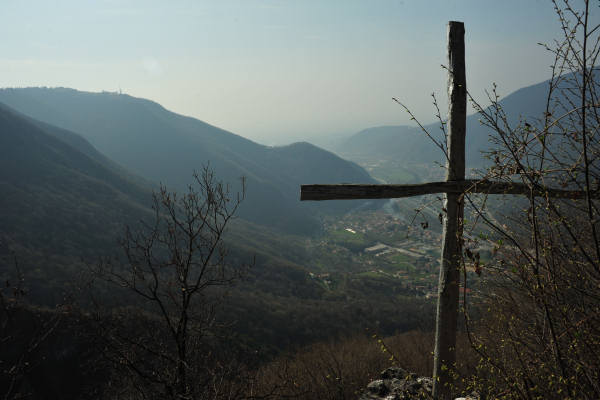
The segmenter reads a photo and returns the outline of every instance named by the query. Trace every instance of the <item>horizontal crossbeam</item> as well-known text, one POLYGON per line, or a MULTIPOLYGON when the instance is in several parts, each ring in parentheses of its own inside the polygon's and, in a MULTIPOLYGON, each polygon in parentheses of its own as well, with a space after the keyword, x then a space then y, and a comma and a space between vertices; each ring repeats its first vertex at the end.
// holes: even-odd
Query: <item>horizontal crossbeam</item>
MULTIPOLYGON (((335 200, 400 198, 439 193, 471 193, 504 194, 544 196, 555 198, 580 199, 585 198, 585 191, 555 189, 541 186, 531 188, 525 184, 519 183, 472 180, 434 182, 419 184, 338 184, 317 184, 301 186, 301 200, 335 200)), ((600 194, 597 190, 591 193, 593 199, 600 199, 600 194)))

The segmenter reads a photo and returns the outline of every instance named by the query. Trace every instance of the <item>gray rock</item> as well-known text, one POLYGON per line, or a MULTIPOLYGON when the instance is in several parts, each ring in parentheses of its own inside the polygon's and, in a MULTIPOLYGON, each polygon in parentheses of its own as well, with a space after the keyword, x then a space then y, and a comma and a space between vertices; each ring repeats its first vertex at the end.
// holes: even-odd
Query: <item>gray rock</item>
POLYGON ((383 396, 387 394, 389 390, 384 381, 384 380, 379 379, 381 380, 375 380, 368 384, 367 388, 368 392, 378 396, 383 396))
POLYGON ((360 396, 360 400, 398 400, 421 399, 431 399, 432 381, 430 378, 420 377, 416 374, 410 373, 399 367, 392 367, 385 370, 381 373, 381 379, 373 381, 367 386, 367 390, 360 396))
MULTIPOLYGON (((360 395, 359 400, 414 400, 433 399, 432 395, 433 381, 431 377, 421 377, 414 373, 411 373, 399 367, 390 367, 382 372, 379 379, 373 381, 368 385, 366 390, 360 395)), ((475 392, 466 397, 457 398, 456 400, 479 400, 479 395, 475 392)))

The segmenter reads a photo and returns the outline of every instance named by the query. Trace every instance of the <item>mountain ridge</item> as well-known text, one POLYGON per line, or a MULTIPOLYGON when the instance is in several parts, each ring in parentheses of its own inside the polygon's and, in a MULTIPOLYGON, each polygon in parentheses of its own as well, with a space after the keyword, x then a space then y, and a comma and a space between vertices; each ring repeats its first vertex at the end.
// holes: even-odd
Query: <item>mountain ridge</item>
POLYGON ((318 204, 299 203, 300 184, 334 182, 376 183, 361 167, 334 154, 308 144, 277 147, 265 146, 199 120, 174 113, 152 101, 114 93, 92 93, 63 88, 21 88, 17 89, 0 89, 0 100, 24 114, 51 124, 79 133, 109 158, 136 174, 154 183, 163 183, 176 190, 185 190, 193 172, 208 163, 221 180, 234 184, 242 176, 246 177, 247 187, 246 199, 240 210, 240 217, 291 233, 310 233, 320 230, 319 213, 343 213, 372 202, 330 202, 318 204))

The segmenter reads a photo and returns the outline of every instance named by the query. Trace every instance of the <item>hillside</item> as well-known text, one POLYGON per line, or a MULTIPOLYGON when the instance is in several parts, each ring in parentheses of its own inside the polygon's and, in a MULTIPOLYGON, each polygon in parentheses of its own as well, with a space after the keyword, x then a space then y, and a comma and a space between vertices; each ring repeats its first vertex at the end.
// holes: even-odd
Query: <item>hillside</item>
MULTIPOLYGON (((361 163, 366 160, 393 159, 400 165, 431 164, 435 162, 444 163, 443 154, 417 126, 383 126, 364 129, 347 139, 336 148, 336 152, 342 156, 361 163)), ((513 123, 518 122, 519 116, 530 117, 540 117, 544 110, 548 86, 548 80, 537 84, 522 88, 503 98, 499 103, 510 118, 509 122, 513 123)), ((475 167, 480 166, 485 162, 480 152, 489 148, 489 139, 490 129, 481 125, 478 113, 467 116, 466 156, 467 166, 475 167)), ((432 123, 424 126, 435 138, 442 139, 439 123, 432 123)))
POLYGON ((33 118, 79 133, 105 155, 131 171, 155 183, 162 182, 175 189, 184 190, 191 179, 192 172, 209 163, 219 178, 237 188, 241 176, 245 177, 248 193, 239 215, 253 222, 295 233, 310 233, 319 229, 317 213, 344 212, 366 204, 362 202, 299 203, 299 186, 306 183, 331 183, 344 182, 371 183, 375 181, 362 168, 333 154, 306 143, 274 148, 261 145, 193 118, 176 114, 151 101, 113 93, 92 93, 66 89, 27 88, 27 89, 0 89, 0 101, 33 118))
POLYGON ((146 185, 136 183, 118 167, 110 162, 82 138, 71 132, 31 120, 0 104, 0 260, 7 273, 12 262, 11 252, 15 252, 21 264, 27 267, 37 265, 36 279, 47 279, 41 285, 49 287, 49 281, 60 280, 62 275, 72 276, 74 264, 84 259, 91 260, 110 253, 115 248, 117 236, 122 233, 124 224, 132 224, 151 215, 149 207, 152 192, 146 185))
MULTIPOLYGON (((150 208, 151 192, 149 186, 108 159, 76 133, 34 120, 0 104, 0 278, 3 282, 14 279, 14 256, 24 275, 28 301, 35 304, 52 305, 62 300, 63 293, 79 283, 80 276, 87 271, 86 265, 95 265, 101 257, 116 257, 122 253, 117 238, 122 237, 126 223, 134 228, 141 219, 152 223, 154 216, 150 208)), ((390 291, 396 293, 393 280, 378 278, 376 286, 367 286, 371 280, 347 274, 348 267, 343 260, 321 264, 322 259, 307 251, 307 237, 286 234, 237 218, 231 224, 225 239, 231 264, 237 266, 254 262, 242 281, 232 288, 224 316, 225 322, 237 321, 236 330, 249 343, 261 345, 264 353, 272 354, 292 344, 299 345, 339 335, 343 332, 358 332, 380 321, 387 332, 414 328, 422 323, 421 319, 406 317, 415 308, 430 307, 429 302, 421 299, 403 299, 402 311, 392 313, 396 300, 388 298, 390 291), (323 266, 327 270, 338 270, 339 282, 349 282, 342 288, 332 290, 312 275, 311 271, 319 272, 323 266), (374 301, 386 302, 376 311, 367 312, 374 301), (294 315, 293 321, 281 322, 294 315)), ((315 146, 301 143, 272 151, 272 158, 286 158, 287 152, 300 153, 310 158, 315 146)), ((118 288, 106 293, 111 300, 120 303, 122 299, 118 288)), ((400 290, 398 296, 406 296, 410 290, 400 290)), ((296 172, 301 180, 302 173, 296 172)))

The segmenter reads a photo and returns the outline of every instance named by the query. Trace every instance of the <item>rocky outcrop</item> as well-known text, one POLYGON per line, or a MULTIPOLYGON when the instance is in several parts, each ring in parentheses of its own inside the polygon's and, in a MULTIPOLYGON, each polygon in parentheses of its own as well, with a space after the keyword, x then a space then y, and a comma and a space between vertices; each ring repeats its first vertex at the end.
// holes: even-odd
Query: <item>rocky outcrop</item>
MULTIPOLYGON (((366 390, 361 395, 359 400, 404 400, 433 399, 432 395, 433 381, 431 377, 421 377, 414 373, 411 373, 399 367, 390 367, 382 372, 380 378, 369 383, 366 390)), ((479 400, 479 396, 474 393, 466 397, 457 398, 456 400, 479 400)))

